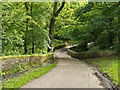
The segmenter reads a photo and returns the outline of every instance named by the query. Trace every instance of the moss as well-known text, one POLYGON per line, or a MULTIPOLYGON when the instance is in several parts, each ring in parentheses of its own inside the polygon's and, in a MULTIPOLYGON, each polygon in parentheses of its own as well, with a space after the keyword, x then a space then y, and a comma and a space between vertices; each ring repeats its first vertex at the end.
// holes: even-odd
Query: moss
POLYGON ((69 49, 68 50, 68 54, 73 57, 75 58, 82 59, 96 58, 103 57, 107 57, 115 55, 114 51, 98 51, 100 52, 96 51, 90 51, 80 52, 76 52, 69 49))
POLYGON ((21 75, 15 78, 13 78, 3 81, 3 90, 8 90, 6 89, 11 90, 16 90, 22 86, 23 85, 30 81, 43 75, 44 74, 45 74, 49 71, 55 67, 56 67, 56 64, 51 64, 49 65, 44 67, 38 68, 33 69, 29 71, 29 72, 25 74, 21 74, 21 75))
POLYGON ((5 76, 10 74, 14 74, 25 69, 30 68, 34 66, 38 66, 43 65, 41 64, 48 61, 49 62, 53 60, 53 53, 49 53, 47 54, 38 54, 28 55, 14 56, 6 56, 2 57, 2 59, 4 63, 3 66, 5 67, 2 67, 2 75, 5 76))
POLYGON ((6 60, 10 58, 12 59, 13 57, 13 59, 16 58, 24 58, 36 56, 44 56, 53 55, 53 53, 48 53, 46 54, 37 54, 25 55, 21 55, 13 56, 15 55, 11 56, 1 56, 0 59, 2 60, 6 60))

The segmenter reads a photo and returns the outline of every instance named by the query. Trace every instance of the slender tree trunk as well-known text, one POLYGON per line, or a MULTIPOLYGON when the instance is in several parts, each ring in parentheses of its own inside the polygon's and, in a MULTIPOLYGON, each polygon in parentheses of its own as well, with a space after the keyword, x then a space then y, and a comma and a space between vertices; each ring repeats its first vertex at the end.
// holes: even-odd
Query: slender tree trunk
MULTIPOLYGON (((120 63, 120 12, 118 12, 118 64, 120 63)), ((120 85, 120 77, 119 79, 118 77, 119 81, 118 79, 118 85, 120 85)), ((118 71, 119 70, 118 72, 120 72, 120 68, 118 65, 118 71)), ((118 76, 120 76, 120 73, 118 73, 118 76)), ((120 6, 120 2, 119 0, 119 4, 120 6)), ((120 90, 120 86, 118 87, 120 90)))
MULTIPOLYGON (((118 49, 117 47, 119 56, 120 59, 120 12, 118 12, 118 49)), ((120 5, 120 2, 119 3, 120 5)), ((120 82, 119 81, 119 83, 120 83, 120 82)))
MULTIPOLYGON (((34 54, 34 49, 35 51, 34 46, 35 48, 34 38, 34 34, 33 25, 31 23, 32 31, 32 54, 34 54)), ((31 3, 31 18, 32 16, 32 7, 33 9, 32 1, 31 3)))
POLYGON ((24 54, 28 53, 27 52, 27 39, 26 41, 27 37, 26 33, 27 33, 26 31, 25 33, 24 44, 24 54))
MULTIPOLYGON (((28 25, 28 19, 26 19, 26 28, 24 40, 24 54, 28 53, 27 52, 27 37, 28 25)), ((28 16, 28 7, 27 2, 25 2, 25 6, 27 14, 28 16)))
POLYGON ((32 30, 32 53, 33 55, 35 51, 35 47, 34 36, 34 30, 32 30))
POLYGON ((54 2, 54 8, 52 17, 50 21, 49 32, 49 37, 50 39, 48 43, 49 44, 48 51, 48 52, 52 51, 52 42, 53 38, 52 35, 54 30, 55 20, 55 19, 63 8, 65 4, 65 0, 63 0, 62 4, 58 10, 57 11, 57 6, 58 2, 56 2, 58 1, 54 2))
POLYGON ((48 52, 52 51, 52 39, 53 41, 52 37, 53 39, 52 34, 54 29, 55 19, 56 18, 51 18, 49 29, 49 39, 50 37, 49 45, 48 52))

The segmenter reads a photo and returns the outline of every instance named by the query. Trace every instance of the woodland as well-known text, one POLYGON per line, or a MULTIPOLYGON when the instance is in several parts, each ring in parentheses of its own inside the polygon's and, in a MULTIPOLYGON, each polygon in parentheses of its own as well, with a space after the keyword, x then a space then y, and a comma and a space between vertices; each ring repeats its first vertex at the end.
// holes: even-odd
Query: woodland
MULTIPOLYGON (((19 88, 23 85, 32 80, 46 73, 52 69, 57 66, 56 63, 51 64, 51 62, 54 62, 53 55, 56 48, 57 47, 63 44, 72 45, 76 45, 69 49, 75 52, 79 52, 77 56, 79 57, 82 52, 86 53, 90 52, 90 57, 92 51, 94 55, 95 54, 101 52, 107 51, 111 52, 115 52, 115 56, 109 57, 103 58, 105 57, 100 57, 95 59, 91 59, 84 54, 81 55, 88 58, 84 61, 93 66, 97 67, 97 69, 103 72, 104 76, 108 75, 113 84, 120 87, 120 70, 119 66, 120 62, 119 58, 120 48, 120 2, 66 2, 63 0, 63 2, 0 2, 0 12, 1 16, 0 17, 1 21, 0 36, 0 50, 1 52, 0 57, 1 61, 4 61, 4 64, 0 72, 1 75, 0 78, 3 77, 3 88, 19 88), (22 70, 24 73, 27 68, 27 71, 31 70, 29 73, 21 75, 22 70), (7 79, 5 78, 9 76, 15 76, 18 78, 7 79), (42 67, 43 64, 46 59, 47 65, 42 67), (35 67, 41 67, 36 69, 35 67)), ((104 55, 106 54, 101 54, 104 55)))
POLYGON ((80 2, 82 3, 74 2, 38 2, 2 2, 0 4, 2 7, 2 23, 1 21, 2 28, 1 32, 2 46, 2 51, 1 56, 8 55, 20 55, 27 54, 40 53, 44 54, 49 52, 53 50, 54 46, 60 44, 60 43, 69 42, 75 43, 77 46, 74 51, 84 51, 91 50, 89 51, 104 50, 115 50, 119 53, 120 33, 120 19, 119 15, 120 11, 120 2, 80 2), (93 42, 95 46, 93 46, 89 48, 88 49, 87 44, 93 42))

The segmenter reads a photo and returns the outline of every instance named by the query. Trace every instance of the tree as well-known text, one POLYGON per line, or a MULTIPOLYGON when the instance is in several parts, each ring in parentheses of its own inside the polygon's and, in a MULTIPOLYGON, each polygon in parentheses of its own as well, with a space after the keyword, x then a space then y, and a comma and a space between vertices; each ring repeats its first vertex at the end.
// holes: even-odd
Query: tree
POLYGON ((47 53, 47 49, 48 39, 49 38, 48 33, 49 23, 52 9, 51 4, 52 3, 42 2, 38 3, 34 2, 30 3, 31 2, 14 2, 16 3, 8 2, 3 2, 2 4, 1 2, 2 8, 2 55, 8 55, 23 54, 42 53, 47 53))
MULTIPOLYGON (((118 12, 120 8, 119 6, 119 2, 109 3, 111 2, 103 2, 105 3, 99 2, 99 3, 97 2, 93 3, 95 2, 90 2, 85 5, 86 6, 80 7, 78 8, 75 13, 76 14, 76 18, 79 23, 78 24, 79 26, 78 31, 81 32, 77 34, 79 35, 74 36, 79 39, 78 41, 90 43, 88 42, 95 42, 96 47, 98 47, 95 49, 113 49, 114 47, 114 42, 116 41, 115 38, 117 34, 118 29, 117 22, 118 24, 117 16, 118 16, 117 12, 118 12)), ((87 45, 86 46, 87 48, 87 45)))
POLYGON ((61 13, 56 19, 56 24, 54 28, 54 32, 53 37, 55 39, 61 40, 65 42, 66 41, 72 40, 73 39, 71 35, 73 30, 76 28, 76 23, 74 11, 78 8, 80 3, 66 2, 66 4, 63 9, 61 13))
MULTIPOLYGON (((24 54, 28 53, 27 52, 27 37, 28 27, 28 23, 29 19, 27 17, 26 22, 26 29, 24 39, 24 54)), ((27 10, 29 10, 28 5, 28 4, 29 3, 25 2, 26 14, 27 15, 29 15, 29 11, 27 10)))
POLYGON ((53 33, 55 21, 55 19, 61 11, 63 8, 65 4, 65 0, 63 0, 62 4, 57 11, 57 7, 58 3, 57 1, 55 2, 54 3, 53 13, 50 21, 49 31, 49 35, 50 39, 49 44, 50 47, 48 47, 48 52, 51 51, 52 51, 52 38, 53 34, 52 36, 53 33))
MULTIPOLYGON (((35 45, 34 38, 34 34, 33 25, 31 23, 32 33, 32 55, 35 51, 35 45)), ((32 2, 30 7, 31 11, 31 18, 32 16, 33 4, 32 2)))

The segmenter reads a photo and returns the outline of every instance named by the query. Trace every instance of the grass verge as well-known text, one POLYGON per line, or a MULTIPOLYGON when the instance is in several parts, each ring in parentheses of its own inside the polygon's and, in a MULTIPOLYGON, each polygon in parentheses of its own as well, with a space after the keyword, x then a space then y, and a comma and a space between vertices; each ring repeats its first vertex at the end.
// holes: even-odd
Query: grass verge
POLYGON ((119 74, 118 73, 119 67, 118 67, 120 64, 119 60, 118 62, 118 57, 117 56, 115 57, 103 58, 95 59, 87 60, 87 64, 88 63, 93 66, 97 67, 102 73, 106 73, 109 77, 110 75, 110 78, 114 84, 117 84, 115 85, 120 86, 119 80, 120 80, 119 74))
POLYGON ((7 80, 3 81, 3 90, 7 90, 6 89, 10 90, 14 90, 20 88, 20 87, 28 82, 41 76, 44 74, 45 74, 55 67, 56 67, 56 64, 53 64, 39 68, 34 69, 30 71, 26 74, 21 75, 15 78, 14 78, 7 80))

